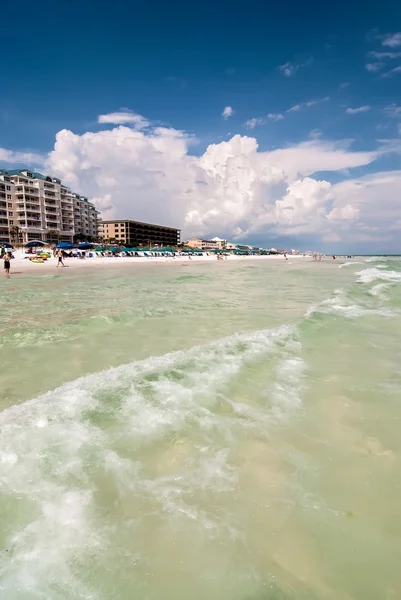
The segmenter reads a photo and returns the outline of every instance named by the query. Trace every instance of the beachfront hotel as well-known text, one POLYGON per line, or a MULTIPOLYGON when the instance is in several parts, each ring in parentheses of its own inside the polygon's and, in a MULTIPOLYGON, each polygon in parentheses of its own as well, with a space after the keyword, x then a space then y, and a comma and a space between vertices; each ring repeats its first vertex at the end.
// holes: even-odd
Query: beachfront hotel
POLYGON ((225 249, 227 246, 227 241, 222 239, 218 237, 215 237, 210 240, 197 238, 191 238, 184 244, 190 248, 199 249, 203 251, 214 250, 218 249, 219 250, 225 249))
POLYGON ((98 234, 98 224, 99 214, 94 205, 85 197, 73 192, 56 178, 27 170, 0 170, 0 242, 25 243, 36 240, 42 240, 50 242, 63 241, 70 242, 96 239, 98 234))
POLYGON ((175 228, 129 220, 111 220, 99 222, 98 229, 98 237, 107 240, 127 246, 131 247, 141 245, 150 245, 177 246, 180 242, 180 238, 181 230, 175 228))

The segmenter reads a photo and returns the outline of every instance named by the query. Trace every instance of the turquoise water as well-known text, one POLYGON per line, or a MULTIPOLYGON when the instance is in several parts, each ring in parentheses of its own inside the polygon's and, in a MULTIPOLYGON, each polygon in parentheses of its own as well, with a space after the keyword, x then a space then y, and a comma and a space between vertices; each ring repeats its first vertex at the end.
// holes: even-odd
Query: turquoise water
POLYGON ((401 262, 396 259, 354 259, 348 262, 273 261, 151 266, 1 280, 0 353, 0 597, 8 600, 49 599, 185 600, 369 599, 401 597, 400 421, 401 415, 401 262))

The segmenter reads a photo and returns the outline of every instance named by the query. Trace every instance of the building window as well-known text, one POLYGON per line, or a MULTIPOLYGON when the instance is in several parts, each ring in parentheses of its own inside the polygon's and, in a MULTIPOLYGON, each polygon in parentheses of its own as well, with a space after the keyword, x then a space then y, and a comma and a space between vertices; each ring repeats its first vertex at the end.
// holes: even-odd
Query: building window
POLYGON ((13 220, 9 220, 9 224, 12 225, 14 225, 14 221, 13 220))
POLYGON ((7 194, 7 199, 10 200, 11 200, 12 197, 11 194, 7 194))
POLYGON ((6 188, 7 191, 11 191, 11 186, 7 185, 6 188))
POLYGON ((8 215, 10 216, 8 217, 13 217, 13 212, 11 211, 9 211, 8 215))
POLYGON ((12 203, 8 203, 8 208, 13 208, 13 204, 12 203))

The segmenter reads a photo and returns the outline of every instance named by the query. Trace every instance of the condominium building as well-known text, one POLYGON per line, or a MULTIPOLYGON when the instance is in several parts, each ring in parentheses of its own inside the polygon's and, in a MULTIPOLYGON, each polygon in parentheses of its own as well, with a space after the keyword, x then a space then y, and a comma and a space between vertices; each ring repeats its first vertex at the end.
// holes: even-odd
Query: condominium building
POLYGON ((56 178, 27 170, 0 170, 0 241, 7 241, 23 243, 36 240, 53 241, 64 241, 71 242, 81 240, 89 240, 97 237, 98 223, 98 212, 92 203, 85 197, 72 192, 56 178))
POLYGON ((122 244, 131 247, 141 245, 152 245, 175 246, 180 243, 180 229, 135 221, 129 220, 112 220, 108 221, 103 221, 99 222, 98 234, 100 238, 122 244))
POLYGON ((192 238, 185 243, 189 248, 200 249, 204 251, 211 250, 221 249, 220 243, 221 239, 217 238, 218 242, 216 239, 210 240, 196 238, 192 238))

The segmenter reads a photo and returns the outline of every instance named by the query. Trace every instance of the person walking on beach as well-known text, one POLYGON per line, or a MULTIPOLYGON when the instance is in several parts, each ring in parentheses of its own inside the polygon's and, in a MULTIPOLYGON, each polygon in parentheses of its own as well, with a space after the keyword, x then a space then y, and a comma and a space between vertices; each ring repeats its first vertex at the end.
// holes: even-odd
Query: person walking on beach
POLYGON ((58 260, 57 265, 57 269, 61 263, 62 267, 65 267, 65 264, 63 262, 63 253, 61 249, 60 249, 57 254, 58 260))
POLYGON ((10 255, 11 254, 7 253, 3 255, 4 266, 4 270, 6 277, 9 277, 10 275, 10 255))

